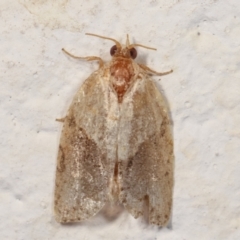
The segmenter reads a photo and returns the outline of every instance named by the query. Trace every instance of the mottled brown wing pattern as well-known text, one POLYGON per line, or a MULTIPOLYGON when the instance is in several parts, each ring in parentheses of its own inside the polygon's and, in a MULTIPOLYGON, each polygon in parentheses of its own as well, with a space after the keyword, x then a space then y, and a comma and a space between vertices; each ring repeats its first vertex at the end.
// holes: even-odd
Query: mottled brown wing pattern
POLYGON ((95 72, 86 80, 76 95, 65 118, 59 147, 56 177, 55 196, 55 217, 58 222, 75 222, 87 219, 97 213, 104 205, 107 199, 108 192, 108 186, 109 180, 114 171, 114 162, 109 161, 105 142, 107 132, 106 119, 108 109, 104 109, 106 98, 105 87, 101 80, 102 76, 99 72, 95 72))
POLYGON ((149 222, 156 225, 163 226, 167 224, 171 214, 173 179, 173 140, 167 108, 163 98, 152 80, 146 74, 140 75, 132 95, 122 103, 121 118, 119 125, 119 140, 125 135, 129 136, 128 141, 124 140, 119 142, 119 157, 118 162, 119 172, 120 194, 119 198, 129 212, 136 218, 144 214, 144 204, 148 205, 149 222), (131 109, 131 114, 124 110, 131 109))

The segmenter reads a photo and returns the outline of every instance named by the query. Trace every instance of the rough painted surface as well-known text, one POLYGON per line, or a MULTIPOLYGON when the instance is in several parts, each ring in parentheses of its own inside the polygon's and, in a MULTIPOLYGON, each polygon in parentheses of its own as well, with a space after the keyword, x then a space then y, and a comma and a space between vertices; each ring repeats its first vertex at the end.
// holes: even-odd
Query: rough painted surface
POLYGON ((0 51, 2 60, 0 66, 1 81, 0 98, 1 110, 0 147, 2 156, 0 172, 1 220, 0 235, 2 239, 137 239, 240 239, 240 172, 239 167, 240 157, 240 95, 239 44, 240 4, 238 0, 222 1, 162 1, 138 2, 137 7, 135 1, 107 1, 103 3, 94 1, 83 2, 75 1, 42 2, 24 1, 1 2, 1 38, 0 51), (62 46, 78 56, 98 55, 105 60, 111 59, 106 50, 112 47, 111 43, 95 38, 83 36, 86 31, 125 40, 125 33, 130 34, 130 39, 157 48, 157 52, 143 50, 136 60, 157 70, 162 71, 173 69, 174 73, 162 78, 160 83, 155 79, 167 100, 174 126, 175 160, 175 179, 172 220, 172 227, 159 230, 153 227, 149 227, 140 219, 136 220, 125 211, 114 208, 113 217, 105 218, 105 212, 93 220, 78 224, 63 226, 55 222, 53 212, 53 196, 56 158, 61 129, 61 125, 54 120, 64 116, 76 91, 82 83, 98 66, 69 58, 61 52, 62 46))

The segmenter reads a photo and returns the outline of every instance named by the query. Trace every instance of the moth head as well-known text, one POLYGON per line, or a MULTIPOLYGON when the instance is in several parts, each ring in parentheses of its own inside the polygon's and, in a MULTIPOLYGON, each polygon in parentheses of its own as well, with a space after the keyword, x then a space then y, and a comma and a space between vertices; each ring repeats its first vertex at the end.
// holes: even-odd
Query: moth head
POLYGON ((127 36, 126 45, 121 45, 117 40, 110 38, 94 34, 86 33, 86 35, 90 35, 98 37, 105 39, 111 40, 111 41, 115 42, 115 45, 112 46, 110 50, 110 55, 113 57, 120 57, 134 59, 137 57, 137 51, 135 47, 141 47, 153 50, 157 50, 157 49, 149 47, 139 44, 130 44, 129 39, 128 33, 127 36))

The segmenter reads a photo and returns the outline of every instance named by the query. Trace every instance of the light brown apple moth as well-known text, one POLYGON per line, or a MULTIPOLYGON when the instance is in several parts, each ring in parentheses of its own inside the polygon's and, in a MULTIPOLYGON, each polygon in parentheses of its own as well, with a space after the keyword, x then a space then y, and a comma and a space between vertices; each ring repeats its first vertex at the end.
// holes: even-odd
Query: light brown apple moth
POLYGON ((57 163, 55 197, 55 219, 61 223, 82 221, 95 215, 103 208, 106 203, 119 201, 135 219, 144 214, 144 207, 148 209, 148 223, 164 226, 168 223, 171 214, 173 183, 173 141, 167 107, 162 96, 148 74, 155 74, 161 76, 173 72, 157 73, 144 65, 133 62, 137 55, 136 46, 152 49, 139 44, 130 44, 128 38, 125 47, 113 39, 92 34, 88 34, 113 41, 115 44, 111 49, 112 60, 105 64, 102 59, 94 56, 88 57, 76 57, 64 50, 62 51, 75 58, 84 59, 88 61, 97 60, 100 66, 98 70, 92 73, 89 78, 85 81, 75 96, 66 117, 62 119, 64 123, 60 143, 57 163))

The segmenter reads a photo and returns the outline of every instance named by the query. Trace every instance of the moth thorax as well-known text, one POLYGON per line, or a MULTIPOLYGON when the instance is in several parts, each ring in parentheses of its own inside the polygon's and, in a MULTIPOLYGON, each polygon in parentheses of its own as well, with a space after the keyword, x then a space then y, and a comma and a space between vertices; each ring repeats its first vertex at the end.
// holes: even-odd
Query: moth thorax
POLYGON ((132 60, 128 59, 120 58, 116 58, 118 59, 115 59, 110 67, 111 78, 111 82, 114 89, 118 97, 118 102, 122 102, 122 99, 124 95, 128 89, 131 85, 134 79, 134 69, 132 64, 132 60))

